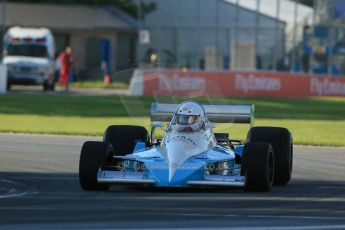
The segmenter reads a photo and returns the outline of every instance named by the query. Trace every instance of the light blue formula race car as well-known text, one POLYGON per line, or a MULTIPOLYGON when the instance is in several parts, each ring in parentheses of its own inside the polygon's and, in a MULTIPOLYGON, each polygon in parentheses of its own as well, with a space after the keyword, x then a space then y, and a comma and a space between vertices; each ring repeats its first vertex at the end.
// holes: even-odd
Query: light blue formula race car
POLYGON ((247 123, 252 125, 253 121, 254 105, 236 105, 214 104, 203 105, 192 101, 188 101, 180 104, 153 103, 151 107, 151 133, 141 126, 117 125, 108 126, 104 134, 103 141, 88 141, 83 144, 80 157, 79 172, 80 185, 85 190, 108 190, 111 185, 122 184, 132 184, 159 187, 193 187, 240 186, 247 190, 264 191, 271 190, 272 184, 279 185, 285 185, 290 181, 292 169, 293 155, 293 143, 291 134, 288 129, 277 127, 253 127, 249 130, 246 143, 236 140, 229 139, 228 133, 214 133, 213 129, 217 123, 247 123), (163 138, 155 138, 155 133, 160 130, 163 138))

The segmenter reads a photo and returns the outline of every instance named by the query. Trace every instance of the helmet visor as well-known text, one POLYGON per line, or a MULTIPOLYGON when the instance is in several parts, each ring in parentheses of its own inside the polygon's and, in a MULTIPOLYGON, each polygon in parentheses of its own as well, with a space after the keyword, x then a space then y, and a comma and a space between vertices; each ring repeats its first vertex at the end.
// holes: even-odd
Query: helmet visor
POLYGON ((177 118, 177 124, 182 125, 191 125, 195 123, 197 121, 198 117, 199 116, 193 115, 178 115, 177 118))

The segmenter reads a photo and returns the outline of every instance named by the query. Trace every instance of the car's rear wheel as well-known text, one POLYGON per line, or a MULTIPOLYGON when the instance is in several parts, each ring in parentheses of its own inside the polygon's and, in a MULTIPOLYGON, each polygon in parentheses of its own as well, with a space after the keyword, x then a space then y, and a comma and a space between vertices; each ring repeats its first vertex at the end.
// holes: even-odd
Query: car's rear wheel
POLYGON ((109 189, 110 185, 108 184, 99 184, 97 181, 97 174, 99 169, 104 166, 107 158, 108 150, 108 146, 104 142, 94 141, 88 141, 83 144, 80 157, 79 168, 79 179, 81 187, 85 190, 104 191, 109 189))
POLYGON ((252 127, 248 133, 247 142, 251 143, 252 142, 265 142, 271 144, 273 148, 274 152, 275 165, 274 178, 274 185, 286 185, 290 181, 291 177, 293 161, 293 142, 291 134, 288 129, 284 128, 276 127, 252 127))
POLYGON ((104 142, 107 144, 111 144, 114 154, 122 156, 133 152, 137 141, 141 141, 147 143, 148 139, 148 134, 147 130, 143 127, 141 126, 119 125, 112 125, 107 128, 104 134, 104 142))
POLYGON ((257 142, 259 143, 247 143, 244 145, 243 156, 243 161, 242 165, 245 177, 245 189, 249 191, 268 191, 271 189, 274 178, 274 155, 273 150, 271 145, 267 143, 263 143, 257 142))

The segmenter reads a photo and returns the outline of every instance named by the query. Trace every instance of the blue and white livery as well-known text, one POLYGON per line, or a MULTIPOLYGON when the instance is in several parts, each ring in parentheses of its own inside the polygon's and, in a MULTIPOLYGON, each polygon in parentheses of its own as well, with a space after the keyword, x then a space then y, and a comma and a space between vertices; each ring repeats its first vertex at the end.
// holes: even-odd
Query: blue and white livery
POLYGON ((203 105, 190 101, 179 104, 171 104, 153 103, 151 107, 151 132, 149 136, 145 128, 138 126, 109 126, 106 131, 102 142, 86 142, 83 146, 80 159, 80 184, 84 190, 107 190, 111 184, 140 184, 158 187, 229 186, 240 186, 250 190, 269 190, 273 184, 287 184, 291 178, 292 162, 292 140, 290 132, 286 128, 268 127, 253 127, 249 130, 247 143, 243 144, 241 141, 228 139, 228 133, 214 133, 213 129, 217 123, 246 123, 252 126, 254 107, 250 105, 203 105), (163 138, 155 138, 155 133, 164 130, 163 138), (164 122, 169 122, 167 127, 163 130, 164 122))

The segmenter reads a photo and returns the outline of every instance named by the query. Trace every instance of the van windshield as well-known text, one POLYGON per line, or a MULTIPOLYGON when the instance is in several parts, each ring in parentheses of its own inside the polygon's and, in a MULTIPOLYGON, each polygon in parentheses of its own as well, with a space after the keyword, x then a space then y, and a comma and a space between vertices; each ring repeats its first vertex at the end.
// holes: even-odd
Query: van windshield
POLYGON ((10 56, 20 56, 39 57, 48 57, 47 48, 48 47, 40 45, 24 44, 11 44, 7 46, 7 55, 10 56))

